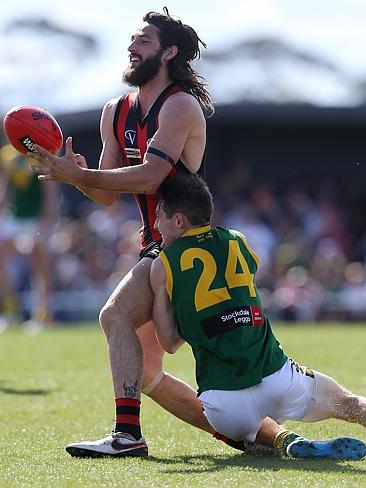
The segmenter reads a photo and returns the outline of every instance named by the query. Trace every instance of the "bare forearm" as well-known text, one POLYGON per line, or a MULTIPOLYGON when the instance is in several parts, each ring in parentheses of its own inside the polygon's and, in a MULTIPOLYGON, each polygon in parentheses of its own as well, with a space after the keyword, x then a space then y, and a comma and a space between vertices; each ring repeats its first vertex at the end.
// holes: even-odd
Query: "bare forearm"
POLYGON ((101 205, 108 206, 112 205, 119 197, 119 192, 115 191, 109 191, 101 190, 93 188, 82 187, 78 186, 79 187, 75 187, 82 192, 86 196, 97 203, 101 205))
POLYGON ((153 319, 155 326, 156 334, 161 345, 164 350, 169 353, 175 353, 176 351, 184 342, 179 333, 178 325, 176 321, 174 312, 167 292, 166 283, 167 276, 160 256, 152 263, 150 274, 150 284, 154 294, 153 309, 153 319))
POLYGON ((161 176, 149 166, 145 165, 135 166, 104 170, 94 169, 84 169, 82 173, 82 178, 78 187, 84 190, 89 189, 94 189, 134 193, 155 193, 158 187, 166 175, 161 176))
POLYGON ((155 302, 153 309, 153 318, 155 326, 157 336, 160 344, 165 351, 172 354, 176 352, 179 347, 184 343, 184 341, 179 334, 178 328, 173 315, 171 309, 165 309, 160 306, 155 302))

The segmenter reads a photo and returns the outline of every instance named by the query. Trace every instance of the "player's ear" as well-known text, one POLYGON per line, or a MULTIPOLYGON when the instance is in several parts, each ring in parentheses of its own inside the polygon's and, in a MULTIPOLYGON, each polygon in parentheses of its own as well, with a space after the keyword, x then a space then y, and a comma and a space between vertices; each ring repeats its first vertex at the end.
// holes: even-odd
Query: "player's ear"
POLYGON ((188 222, 187 218, 183 213, 179 212, 178 211, 175 215, 175 221, 177 228, 181 230, 185 230, 188 226, 188 222))
POLYGON ((177 54, 178 53, 178 49, 176 45, 171 45, 164 50, 163 59, 165 61, 169 61, 174 58, 177 54))

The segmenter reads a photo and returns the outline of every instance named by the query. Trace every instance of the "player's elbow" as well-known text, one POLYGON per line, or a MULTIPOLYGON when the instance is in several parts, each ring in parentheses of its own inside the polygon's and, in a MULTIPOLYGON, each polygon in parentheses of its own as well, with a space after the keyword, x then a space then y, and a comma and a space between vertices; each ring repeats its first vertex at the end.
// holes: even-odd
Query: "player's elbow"
POLYGON ((170 344, 168 345, 164 348, 167 353, 170 354, 174 354, 177 350, 178 348, 179 347, 174 344, 170 344))
POLYGON ((168 337, 163 338, 158 336, 158 339, 161 346, 164 350, 166 352, 169 354, 174 354, 178 349, 180 345, 178 340, 171 338, 172 337, 166 338, 168 337))
POLYGON ((148 193, 146 194, 154 195, 157 191, 160 185, 148 180, 144 186, 144 192, 148 193))
POLYGON ((180 336, 173 338, 169 341, 168 349, 165 351, 170 354, 174 354, 180 347, 183 343, 184 342, 180 336))
POLYGON ((163 339, 159 338, 159 342, 163 350, 169 354, 174 354, 176 351, 176 349, 172 343, 166 340, 161 340, 163 339))
POLYGON ((99 198, 95 198, 94 200, 99 204, 103 206, 108 207, 112 206, 118 199, 119 198, 119 194, 118 192, 108 193, 107 192, 99 196, 99 198))
POLYGON ((146 193, 151 194, 155 194, 162 183, 167 176, 168 176, 169 172, 166 167, 162 168, 155 165, 149 165, 146 173, 146 177, 144 185, 146 193))
POLYGON ((146 181, 146 185, 145 185, 147 194, 152 194, 152 195, 156 193, 159 187, 165 178, 165 176, 161 177, 157 174, 152 174, 150 178, 146 181))
POLYGON ((181 347, 182 343, 180 342, 178 343, 177 343, 171 348, 171 352, 168 354, 175 354, 180 347, 181 347))
POLYGON ((118 199, 118 197, 114 197, 116 196, 112 197, 111 197, 104 200, 103 204, 104 206, 109 207, 113 205, 118 199))

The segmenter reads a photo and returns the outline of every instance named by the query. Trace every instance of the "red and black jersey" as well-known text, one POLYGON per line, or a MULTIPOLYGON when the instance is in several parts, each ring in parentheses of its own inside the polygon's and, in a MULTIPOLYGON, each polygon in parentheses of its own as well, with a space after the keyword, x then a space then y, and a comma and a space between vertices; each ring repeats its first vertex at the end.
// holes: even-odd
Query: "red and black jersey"
MULTIPOLYGON (((158 116, 161 108, 166 99, 171 95, 183 90, 178 83, 173 83, 164 89, 155 101, 145 118, 142 118, 140 108, 137 92, 131 92, 121 97, 117 105, 113 123, 115 136, 119 143, 122 150, 124 166, 142 164, 148 143, 158 129, 158 116)), ((143 226, 140 230, 140 239, 142 248, 148 245, 152 242, 161 239, 161 235, 157 230, 153 228, 155 220, 155 214, 157 202, 154 195, 138 194, 134 194, 141 216, 143 226)), ((180 172, 189 171, 180 159, 172 169, 172 175, 176 171, 180 172)), ((202 175, 203 167, 202 163, 199 172, 202 175)))

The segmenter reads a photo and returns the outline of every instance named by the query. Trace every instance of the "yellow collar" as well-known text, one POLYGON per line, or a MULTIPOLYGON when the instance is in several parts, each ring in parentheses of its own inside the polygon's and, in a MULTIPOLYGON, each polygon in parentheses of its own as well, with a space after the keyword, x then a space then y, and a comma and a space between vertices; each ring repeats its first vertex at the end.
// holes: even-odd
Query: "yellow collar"
POLYGON ((183 233, 181 237, 192 236, 203 234, 211 230, 211 225, 206 225, 208 226, 199 227, 190 229, 183 233))

